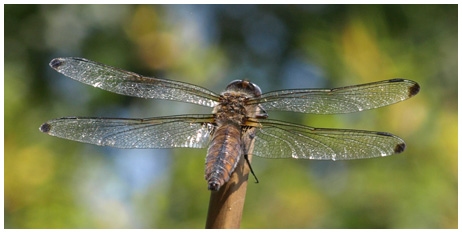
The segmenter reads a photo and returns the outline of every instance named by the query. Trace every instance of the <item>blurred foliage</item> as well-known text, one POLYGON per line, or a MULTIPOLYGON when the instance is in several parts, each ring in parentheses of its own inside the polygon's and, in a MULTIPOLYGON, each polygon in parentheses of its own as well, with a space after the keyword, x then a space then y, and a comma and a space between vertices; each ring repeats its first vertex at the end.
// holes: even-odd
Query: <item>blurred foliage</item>
POLYGON ((183 149, 161 150, 120 150, 87 145, 48 136, 39 132, 38 127, 47 120, 65 116, 146 117, 188 113, 208 113, 210 109, 180 103, 132 98, 109 93, 68 79, 49 68, 48 63, 53 57, 78 56, 139 73, 189 82, 219 92, 233 79, 248 79, 258 84, 265 91, 287 88, 316 87, 336 87, 396 78, 407 78, 418 82, 423 89, 415 98, 392 106, 360 113, 329 116, 277 113, 271 117, 317 127, 350 128, 389 132, 404 138, 408 147, 403 154, 383 158, 343 162, 254 159, 253 165, 261 184, 249 184, 242 224, 242 228, 457 228, 457 38, 457 5, 451 5, 206 5, 5 5, 4 140, 5 228, 204 228, 209 195, 203 175, 205 150, 183 149))

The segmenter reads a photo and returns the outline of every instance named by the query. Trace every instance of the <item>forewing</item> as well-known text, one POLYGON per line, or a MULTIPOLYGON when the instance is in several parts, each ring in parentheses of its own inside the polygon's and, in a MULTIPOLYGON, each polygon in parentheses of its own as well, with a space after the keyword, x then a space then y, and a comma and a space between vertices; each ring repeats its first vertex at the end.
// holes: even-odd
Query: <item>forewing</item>
POLYGON ((190 84, 170 80, 147 77, 138 74, 102 64, 82 58, 69 57, 67 58, 55 58, 50 62, 50 66, 57 71, 73 79, 92 86, 123 95, 145 98, 163 99, 168 100, 187 102, 206 106, 213 107, 217 104, 218 99, 218 95, 204 88, 190 84))
POLYGON ((265 110, 270 111, 274 110, 283 111, 289 111, 318 114, 332 114, 356 112, 381 107, 405 100, 417 94, 420 89, 419 85, 413 81, 402 79, 392 79, 378 82, 332 89, 311 89, 283 90, 271 92, 264 94, 259 98, 252 99, 247 103, 252 104, 260 104, 265 110))
POLYGON ((293 158, 321 160, 344 160, 368 158, 386 156, 402 152, 405 148, 405 144, 403 140, 396 136, 387 133, 355 130, 331 129, 320 129, 278 121, 262 119, 255 135, 254 140, 255 145, 252 154, 256 156, 268 158, 293 158))
POLYGON ((71 140, 103 146, 108 146, 120 148, 174 148, 178 147, 199 148, 204 148, 208 145, 215 128, 212 115, 183 115, 176 116, 141 119, 105 118, 93 118, 73 117, 61 118, 49 121, 43 124, 40 128, 41 131, 50 135, 71 140))

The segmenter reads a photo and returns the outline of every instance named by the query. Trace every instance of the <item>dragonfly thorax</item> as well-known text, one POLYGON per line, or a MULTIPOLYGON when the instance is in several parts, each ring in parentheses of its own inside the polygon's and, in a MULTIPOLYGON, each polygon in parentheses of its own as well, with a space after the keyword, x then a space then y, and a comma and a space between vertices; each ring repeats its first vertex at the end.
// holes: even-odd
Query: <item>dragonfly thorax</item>
POLYGON ((260 97, 262 93, 260 88, 254 84, 249 81, 243 80, 234 80, 228 84, 225 90, 220 96, 219 100, 219 104, 214 108, 213 112, 216 116, 217 123, 227 123, 232 122, 239 125, 242 125, 246 119, 251 117, 255 117, 256 113, 255 105, 247 105, 247 101, 251 98, 256 97, 260 97))
POLYGON ((245 106, 245 102, 247 98, 245 95, 234 92, 224 92, 220 97, 219 104, 215 107, 213 112, 216 116, 217 123, 222 123, 231 122, 240 125, 247 116, 247 110, 245 106))

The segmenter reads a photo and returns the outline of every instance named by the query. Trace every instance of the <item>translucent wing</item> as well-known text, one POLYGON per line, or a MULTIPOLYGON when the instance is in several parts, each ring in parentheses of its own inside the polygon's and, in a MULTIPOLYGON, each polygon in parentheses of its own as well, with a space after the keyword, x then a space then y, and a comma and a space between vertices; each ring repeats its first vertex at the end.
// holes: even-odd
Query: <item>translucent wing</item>
POLYGON ((252 154, 256 156, 268 158, 294 158, 324 160, 343 160, 368 158, 386 156, 402 152, 405 148, 405 144, 403 140, 396 136, 387 133, 355 130, 333 129, 320 129, 272 120, 260 120, 260 126, 255 135, 255 145, 252 154))
POLYGON ((61 118, 49 121, 43 124, 40 128, 41 131, 50 135, 81 142, 94 144, 102 146, 110 146, 120 148, 173 148, 177 147, 204 148, 209 144, 210 138, 214 131, 215 127, 212 123, 213 121, 212 115, 182 115, 180 116, 175 116, 141 119, 105 118, 93 118, 73 117, 61 118))
POLYGON ((384 81, 352 86, 330 89, 307 89, 283 90, 266 93, 259 98, 252 99, 247 103, 252 104, 260 104, 267 111, 275 110, 284 111, 289 111, 318 114, 332 114, 356 112, 381 107, 405 100, 417 94, 420 89, 419 85, 413 81, 402 79, 393 79, 384 81))
POLYGON ((116 93, 136 97, 161 99, 179 101, 197 104, 206 106, 213 107, 217 104, 218 95, 204 88, 190 84, 176 81, 147 77, 117 68, 109 66, 82 58, 69 57, 67 58, 55 58, 50 62, 50 66, 57 71, 73 79, 92 86, 116 93))

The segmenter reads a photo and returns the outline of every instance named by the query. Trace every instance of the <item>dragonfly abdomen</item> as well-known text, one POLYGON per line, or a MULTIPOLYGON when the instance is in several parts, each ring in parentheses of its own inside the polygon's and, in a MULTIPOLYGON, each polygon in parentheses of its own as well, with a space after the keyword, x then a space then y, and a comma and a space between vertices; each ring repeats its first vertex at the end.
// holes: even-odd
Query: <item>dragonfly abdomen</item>
POLYGON ((241 130, 239 126, 234 124, 226 124, 221 126, 216 130, 209 148, 206 159, 205 178, 208 182, 208 189, 214 191, 218 191, 221 186, 228 181, 240 158, 241 154, 241 130))

